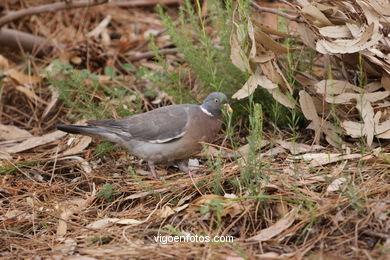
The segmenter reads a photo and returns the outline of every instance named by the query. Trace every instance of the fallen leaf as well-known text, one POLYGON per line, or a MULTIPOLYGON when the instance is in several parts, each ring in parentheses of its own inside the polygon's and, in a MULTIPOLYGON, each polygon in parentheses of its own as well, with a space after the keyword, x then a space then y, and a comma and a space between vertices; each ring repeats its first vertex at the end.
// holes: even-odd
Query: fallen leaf
POLYGON ((65 157, 56 159, 59 160, 74 160, 80 163, 81 168, 83 169, 85 173, 91 173, 92 171, 92 169, 89 163, 84 159, 78 156, 69 156, 65 157))
POLYGON ((166 218, 174 214, 175 214, 175 212, 172 208, 168 206, 164 206, 159 212, 159 215, 160 217, 165 219, 166 218))
POLYGON ((337 179, 336 179, 328 186, 326 191, 328 192, 332 192, 337 191, 339 190, 341 185, 346 182, 346 178, 342 177, 337 179))
POLYGON ((44 111, 42 115, 42 119, 44 119, 50 112, 54 107, 58 101, 59 97, 59 93, 54 87, 50 86, 49 88, 51 92, 52 93, 51 98, 44 111))
POLYGON ((17 83, 22 85, 26 84, 30 85, 39 83, 42 81, 42 77, 38 76, 33 76, 27 75, 23 73, 19 72, 14 69, 10 69, 6 71, 5 70, 4 74, 9 77, 16 81, 17 83))
POLYGON ((336 153, 337 154, 323 153, 308 153, 306 154, 305 154, 293 157, 293 159, 301 160, 302 159, 305 161, 309 161, 309 167, 314 167, 321 166, 340 161, 362 158, 362 154, 352 154, 344 155, 336 153))
POLYGON ((16 153, 34 148, 38 146, 53 142, 65 136, 67 133, 60 131, 54 131, 54 132, 37 137, 31 137, 25 140, 21 143, 13 146, 4 148, 3 151, 7 152, 8 153, 16 153))
POLYGON ((280 145, 284 148, 289 150, 292 154, 296 154, 305 153, 310 151, 314 151, 322 149, 324 149, 325 148, 319 145, 309 145, 301 143, 291 142, 284 141, 279 139, 277 142, 280 145))
POLYGON ((63 152, 60 156, 67 156, 76 154, 80 153, 85 150, 84 149, 88 147, 92 140, 92 138, 88 136, 83 136, 79 138, 77 144, 63 152))
POLYGON ((35 102, 38 102, 42 104, 47 104, 46 101, 45 101, 39 97, 30 89, 20 85, 16 87, 16 89, 24 94, 29 98, 35 102))
POLYGON ((106 227, 120 220, 118 219, 120 218, 103 218, 105 219, 100 219, 93 222, 87 225, 88 228, 97 229, 101 229, 106 227))
POLYGON ((27 131, 12 125, 6 125, 0 124, 0 140, 18 140, 28 138, 33 136, 27 131))
POLYGON ((269 227, 262 230, 256 235, 252 237, 251 237, 247 240, 254 240, 260 242, 271 240, 272 238, 281 233, 288 228, 293 224, 297 217, 297 208, 294 208, 282 218, 279 220, 274 224, 269 227))

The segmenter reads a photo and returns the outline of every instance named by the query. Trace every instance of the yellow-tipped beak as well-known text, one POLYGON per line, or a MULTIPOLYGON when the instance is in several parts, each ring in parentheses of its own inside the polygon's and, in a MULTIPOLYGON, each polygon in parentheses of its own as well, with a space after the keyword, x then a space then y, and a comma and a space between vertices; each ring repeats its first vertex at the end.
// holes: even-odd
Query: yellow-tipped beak
POLYGON ((227 112, 232 113, 233 111, 233 110, 230 106, 229 104, 224 104, 224 107, 227 112))

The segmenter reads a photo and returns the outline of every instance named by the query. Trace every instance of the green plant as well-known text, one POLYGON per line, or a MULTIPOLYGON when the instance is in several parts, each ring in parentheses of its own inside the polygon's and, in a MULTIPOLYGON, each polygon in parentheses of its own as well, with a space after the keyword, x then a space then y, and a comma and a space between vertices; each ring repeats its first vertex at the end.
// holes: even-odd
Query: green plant
POLYGON ((104 198, 106 202, 111 202, 113 199, 113 197, 118 195, 122 193, 115 191, 117 187, 114 185, 109 184, 105 184, 102 189, 101 189, 97 195, 98 198, 104 198))
MULTIPOLYGON (((79 70, 75 69, 70 65, 66 65, 62 64, 58 61, 54 61, 50 71, 45 71, 49 82, 59 93, 59 97, 72 111, 69 115, 69 119, 73 120, 81 118, 92 119, 99 119, 112 117, 112 110, 119 117, 127 116, 140 111, 140 102, 135 102, 138 100, 132 98, 130 86, 121 79, 117 74, 116 70, 110 66, 104 69, 105 75, 111 77, 107 85, 100 82, 99 76, 92 73, 88 70, 79 70)), ((131 70, 132 68, 125 64, 125 70, 131 70)))
POLYGON ((262 167, 262 162, 257 158, 257 154, 260 148, 262 143, 263 129, 263 114, 261 105, 252 101, 250 96, 248 115, 249 113, 249 135, 247 139, 249 147, 248 153, 246 157, 246 163, 245 167, 241 167, 241 184, 246 187, 252 186, 254 189, 251 188, 250 190, 255 191, 256 190, 257 182, 261 176, 260 172, 262 167))
POLYGON ((11 175, 15 173, 18 169, 27 166, 31 166, 35 164, 37 162, 31 161, 27 161, 23 162, 19 162, 10 164, 4 164, 0 165, 0 175, 11 175))
POLYGON ((114 238, 109 236, 105 236, 103 237, 95 237, 91 238, 91 245, 96 246, 104 245, 110 243, 114 238))
POLYGON ((208 213, 212 213, 215 215, 216 219, 216 224, 218 228, 220 228, 222 224, 222 216, 224 211, 224 207, 223 203, 225 203, 225 200, 223 199, 211 199, 211 200, 208 204, 204 205, 201 206, 199 211, 201 215, 204 215, 208 213))
POLYGON ((114 144, 110 142, 104 141, 103 141, 94 148, 97 155, 105 155, 109 153, 118 147, 114 144))
MULTIPOLYGON (((184 58, 195 75, 201 92, 220 91, 224 92, 229 95, 242 86, 245 81, 246 75, 233 65, 230 59, 230 44, 231 20, 233 9, 231 5, 231 1, 225 1, 225 4, 219 1, 214 0, 208 1, 210 7, 207 19, 201 15, 200 1, 196 0, 194 8, 189 1, 184 1, 184 6, 179 9, 179 26, 159 7, 158 10, 165 26, 168 28, 168 33, 172 38, 173 43, 177 46, 179 52, 183 54, 184 58), (210 23, 214 30, 210 33, 205 28, 210 23)), ((165 77, 170 84, 164 88, 170 88, 184 89, 179 83, 183 77, 182 73, 168 73, 165 70, 165 77)))

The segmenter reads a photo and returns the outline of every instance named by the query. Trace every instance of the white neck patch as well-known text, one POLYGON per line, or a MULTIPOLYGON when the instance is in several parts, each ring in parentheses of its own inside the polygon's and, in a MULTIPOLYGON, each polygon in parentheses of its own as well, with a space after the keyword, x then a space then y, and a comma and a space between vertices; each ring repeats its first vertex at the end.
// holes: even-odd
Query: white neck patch
POLYGON ((214 115, 208 111, 207 112, 207 108, 206 110, 203 106, 200 106, 201 110, 206 114, 210 116, 214 117, 214 115))

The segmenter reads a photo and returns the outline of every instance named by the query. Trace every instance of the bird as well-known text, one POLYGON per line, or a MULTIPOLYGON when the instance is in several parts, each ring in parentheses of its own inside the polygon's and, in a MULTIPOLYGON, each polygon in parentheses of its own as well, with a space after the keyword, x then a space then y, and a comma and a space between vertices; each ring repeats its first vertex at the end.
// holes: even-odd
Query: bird
POLYGON ((201 105, 193 104, 178 104, 161 107, 144 113, 133 115, 118 119, 88 120, 86 126, 78 125, 57 125, 57 129, 68 133, 84 135, 110 142, 115 143, 124 148, 131 154, 147 162, 153 177, 160 178, 155 167, 156 164, 178 164, 180 170, 189 171, 188 166, 188 159, 202 150, 202 142, 210 143, 214 140, 221 128, 223 113, 223 109, 231 113, 233 111, 228 103, 227 96, 221 92, 212 92, 206 97, 201 105))

